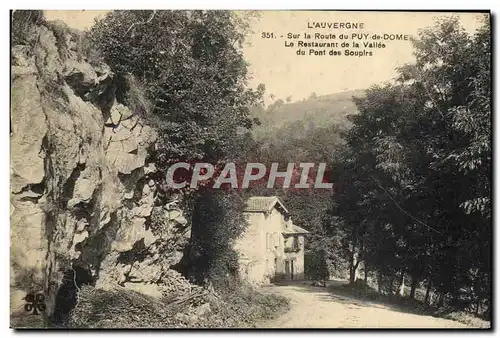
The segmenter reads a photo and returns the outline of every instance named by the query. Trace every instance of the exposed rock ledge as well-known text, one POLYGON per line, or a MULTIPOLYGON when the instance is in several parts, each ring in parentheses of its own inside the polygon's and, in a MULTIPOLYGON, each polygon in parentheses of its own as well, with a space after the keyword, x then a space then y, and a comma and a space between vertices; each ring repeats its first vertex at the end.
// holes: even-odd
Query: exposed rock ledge
POLYGON ((38 27, 39 40, 33 48, 18 45, 13 47, 11 130, 11 313, 23 312, 24 296, 29 292, 42 292, 46 295, 47 315, 64 310, 60 307, 71 302, 71 289, 81 283, 89 283, 101 288, 121 286, 141 289, 141 285, 150 284, 149 290, 161 289, 165 276, 173 273, 167 268, 180 260, 183 246, 189 237, 189 230, 181 210, 153 206, 156 184, 149 176, 156 170, 148 157, 148 150, 155 145, 156 133, 143 120, 127 107, 116 102, 114 75, 106 65, 93 66, 79 59, 71 48, 62 55, 50 24, 38 27), (166 227, 158 230, 150 227, 152 213, 165 220, 166 227))

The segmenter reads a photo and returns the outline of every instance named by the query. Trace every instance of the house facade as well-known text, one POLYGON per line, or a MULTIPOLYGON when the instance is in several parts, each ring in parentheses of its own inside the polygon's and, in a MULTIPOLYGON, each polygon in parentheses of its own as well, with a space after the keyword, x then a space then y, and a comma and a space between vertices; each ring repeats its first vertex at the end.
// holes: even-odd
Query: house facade
POLYGON ((254 283, 266 284, 274 280, 289 279, 304 279, 304 242, 307 231, 293 224, 288 215, 288 211, 280 199, 275 196, 270 197, 252 197, 248 200, 244 214, 249 224, 245 232, 236 244, 235 248, 239 254, 240 272, 243 277, 254 283))

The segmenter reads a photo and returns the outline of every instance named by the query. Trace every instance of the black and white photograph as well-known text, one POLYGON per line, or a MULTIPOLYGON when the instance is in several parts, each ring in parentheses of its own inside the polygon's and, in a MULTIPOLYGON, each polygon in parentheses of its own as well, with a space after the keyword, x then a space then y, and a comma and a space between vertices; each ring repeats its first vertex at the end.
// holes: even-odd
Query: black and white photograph
POLYGON ((145 9, 141 10, 10 10, 10 143, 9 158, 10 236, 10 329, 460 329, 491 330, 493 318, 492 17, 490 10, 206 10, 145 9))

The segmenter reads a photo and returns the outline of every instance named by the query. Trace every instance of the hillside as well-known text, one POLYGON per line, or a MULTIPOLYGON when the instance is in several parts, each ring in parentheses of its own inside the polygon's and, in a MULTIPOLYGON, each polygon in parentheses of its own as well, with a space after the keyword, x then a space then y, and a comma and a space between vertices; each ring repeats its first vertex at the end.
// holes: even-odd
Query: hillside
POLYGON ((312 127, 317 126, 324 126, 334 124, 342 125, 346 122, 345 115, 356 112, 356 106, 351 98, 365 95, 363 90, 354 90, 338 93, 331 94, 316 97, 312 96, 305 100, 287 103, 282 100, 277 100, 266 108, 258 107, 252 110, 253 116, 259 119, 261 125, 255 129, 255 137, 261 138, 276 129, 296 121, 306 121, 308 126, 312 127))

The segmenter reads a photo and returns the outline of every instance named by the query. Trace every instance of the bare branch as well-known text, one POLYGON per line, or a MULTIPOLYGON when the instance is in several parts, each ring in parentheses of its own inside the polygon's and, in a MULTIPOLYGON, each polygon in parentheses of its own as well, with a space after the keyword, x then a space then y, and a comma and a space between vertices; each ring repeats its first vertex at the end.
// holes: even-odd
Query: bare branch
POLYGON ((140 25, 149 23, 150 22, 151 22, 155 15, 156 11, 157 10, 153 10, 153 12, 147 21, 143 22, 137 22, 132 24, 127 30, 124 34, 125 35, 127 35, 130 30, 136 25, 140 25))

